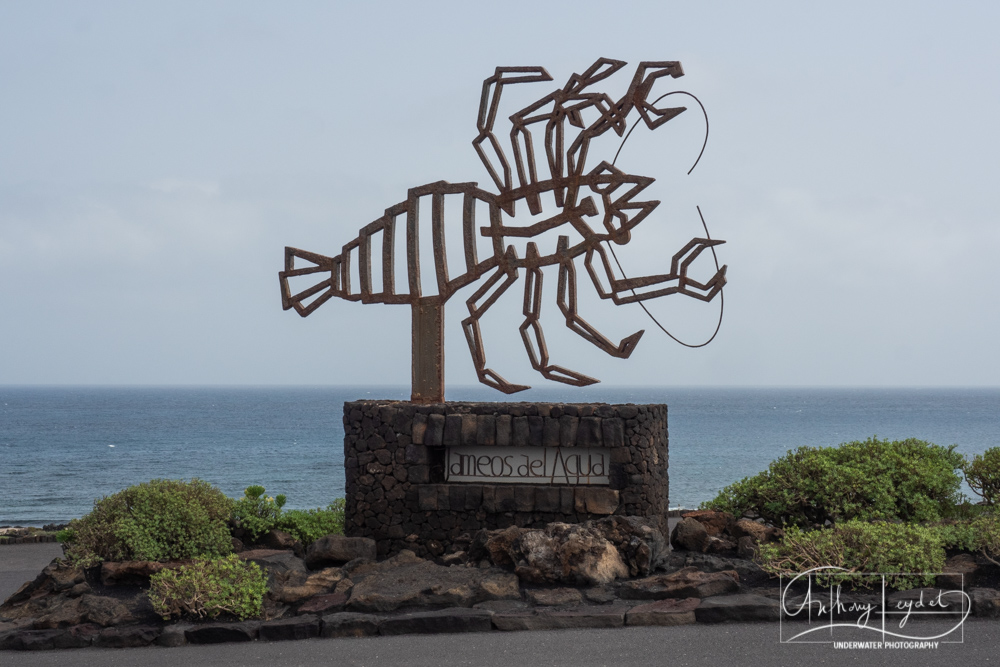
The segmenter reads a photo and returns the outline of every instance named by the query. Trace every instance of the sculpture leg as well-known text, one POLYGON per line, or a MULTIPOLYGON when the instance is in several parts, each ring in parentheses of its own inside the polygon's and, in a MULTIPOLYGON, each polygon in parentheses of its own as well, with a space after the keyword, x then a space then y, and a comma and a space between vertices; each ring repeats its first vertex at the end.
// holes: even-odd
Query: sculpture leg
MULTIPOLYGON (((597 383, 599 380, 559 366, 550 364, 543 331, 539 321, 541 307, 542 285, 542 270, 537 266, 527 269, 524 298, 523 314, 526 318, 519 329, 532 366, 547 379, 575 386, 585 386, 597 383)), ((528 261, 539 255, 535 243, 528 243, 527 256, 528 261)))
POLYGON ((482 339, 479 320, 504 292, 516 281, 518 276, 516 267, 501 267, 466 301, 470 314, 462 323, 479 381, 506 394, 510 394, 529 389, 529 386, 511 384, 494 371, 486 367, 485 351, 482 339))
POLYGON ((622 339, 617 345, 579 316, 577 309, 577 287, 575 266, 571 257, 564 253, 568 246, 568 237, 559 237, 559 251, 565 254, 559 265, 559 277, 557 293, 557 303, 566 320, 566 324, 568 328, 612 356, 620 358, 629 358, 645 330, 641 330, 622 339))

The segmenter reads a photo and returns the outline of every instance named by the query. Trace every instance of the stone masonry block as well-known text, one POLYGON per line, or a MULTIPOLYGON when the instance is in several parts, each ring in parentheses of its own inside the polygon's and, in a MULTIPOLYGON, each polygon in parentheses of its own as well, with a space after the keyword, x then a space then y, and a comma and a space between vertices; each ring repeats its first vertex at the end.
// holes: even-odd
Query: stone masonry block
POLYGON ((598 417, 605 418, 611 418, 616 416, 616 411, 614 407, 610 405, 602 404, 595 407, 595 413, 598 417))
POLYGON ((428 455, 427 448, 422 445, 410 444, 405 447, 405 463, 410 464, 420 465, 428 463, 428 455))
POLYGON ((528 420, 528 416, 518 416, 512 418, 512 445, 516 447, 527 446, 529 442, 530 432, 528 420))
POLYGON ((408 473, 408 481, 414 484, 425 484, 429 482, 429 465, 414 465, 409 468, 408 473))
POLYGON ((511 434, 512 418, 508 415, 498 415, 496 418, 496 445, 503 447, 509 446, 511 443, 511 434))
POLYGON ((483 485, 471 484, 466 486, 464 510, 476 510, 481 507, 483 499, 483 485))
POLYGON ((541 444, 546 447, 556 447, 560 445, 560 425, 559 420, 551 417, 544 418, 542 438, 541 444))
POLYGON ((461 445, 475 445, 477 437, 477 416, 470 414, 462 414, 461 445))
POLYGON ((535 511, 542 512, 560 512, 560 487, 549 486, 536 488, 534 504, 535 511))
POLYGON ((495 500, 495 487, 490 485, 484 485, 482 488, 482 510, 490 514, 497 512, 495 500))
POLYGON ((622 420, 618 418, 603 419, 602 428, 603 445, 607 447, 622 447, 625 445, 624 436, 624 424, 622 420))
POLYGON ((618 406, 618 414, 621 418, 626 419, 630 419, 635 418, 638 414, 638 407, 634 405, 630 404, 618 406))
POLYGON ((534 446, 537 446, 543 443, 543 430, 545 421, 544 417, 532 415, 527 417, 528 425, 528 436, 526 444, 534 446))
POLYGON ((577 430, 576 445, 583 447, 592 447, 601 446, 603 442, 602 436, 601 419, 593 416, 586 416, 580 418, 579 424, 577 430))
POLYGON ((422 485, 418 487, 418 506, 421 511, 435 511, 438 509, 437 502, 437 495, 438 491, 435 485, 422 485))
POLYGON ((450 484, 448 489, 449 499, 449 509, 454 512, 465 510, 465 503, 467 488, 467 486, 460 484, 450 484))
POLYGON ((444 429, 443 444, 450 447, 461 445, 461 437, 462 415, 458 414, 445 415, 445 424, 444 429))
POLYGON ((423 444, 429 446, 441 446, 443 443, 443 439, 445 420, 445 416, 438 414, 431 414, 427 416, 427 427, 424 436, 424 440, 423 444))
POLYGON ((495 488, 495 506, 498 513, 515 511, 516 507, 514 495, 515 486, 505 485, 497 485, 495 488))
POLYGON ((584 514, 587 512, 586 505, 586 498, 585 491, 588 489, 585 487, 572 487, 574 494, 574 511, 579 514, 584 514))
POLYGON ((449 484, 437 484, 435 486, 437 490, 437 503, 439 510, 449 510, 451 501, 450 498, 449 484))
POLYGON ((477 432, 476 436, 477 444, 481 446, 494 446, 496 443, 496 418, 492 415, 479 415, 477 418, 477 432))
POLYGON ((616 447, 611 449, 610 454, 610 462, 624 464, 632 462, 632 456, 629 448, 623 447, 616 447))
POLYGON ((577 438, 577 434, 579 422, 579 417, 568 415, 564 415, 559 418, 560 430, 560 436, 559 441, 561 446, 575 446, 577 438))
POLYGON ((514 487, 515 510, 519 512, 531 512, 535 511, 535 496, 536 486, 519 485, 514 487))
POLYGON ((571 514, 575 512, 575 508, 574 497, 575 495, 573 487, 559 487, 560 503, 559 511, 564 514, 571 514))

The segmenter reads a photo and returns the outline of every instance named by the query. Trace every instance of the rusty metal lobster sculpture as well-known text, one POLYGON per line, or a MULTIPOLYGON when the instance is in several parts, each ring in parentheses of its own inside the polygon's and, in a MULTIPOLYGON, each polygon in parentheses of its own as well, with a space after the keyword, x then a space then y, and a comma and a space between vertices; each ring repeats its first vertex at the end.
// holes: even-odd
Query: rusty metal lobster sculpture
POLYGON ((441 181, 410 189, 406 200, 391 206, 333 258, 289 247, 285 248, 285 269, 279 273, 283 307, 307 316, 333 296, 365 303, 410 304, 412 311, 412 402, 443 402, 443 306, 457 290, 487 277, 466 302, 469 314, 462 324, 480 382, 510 395, 530 387, 510 383, 488 366, 480 328, 480 318, 517 279, 522 268, 526 273, 521 333, 532 367, 548 379, 581 387, 599 380, 551 363, 540 323, 543 266, 558 266, 557 303, 568 328, 614 357, 628 358, 644 331, 639 331, 615 343, 581 318, 577 311, 577 258, 581 258, 600 297, 621 305, 677 293, 710 302, 725 286, 726 266, 721 267, 705 284, 688 277, 688 266, 705 249, 725 241, 696 237, 673 255, 669 273, 628 279, 615 277, 602 242, 628 243, 632 231, 660 202, 634 200, 655 179, 626 173, 605 161, 588 171, 585 165, 591 141, 611 130, 622 137, 632 110, 653 130, 685 111, 685 107, 659 108, 647 100, 657 78, 683 76, 680 62, 641 62, 625 95, 617 101, 590 88, 624 67, 626 62, 601 58, 581 74, 573 74, 566 84, 510 117, 513 169, 494 131, 502 91, 505 85, 553 80, 543 67, 499 67, 484 83, 474 146, 500 193, 494 195, 471 182, 453 184, 441 181), (464 272, 449 276, 445 235, 445 198, 462 197, 464 272), (429 197, 436 285, 421 285, 419 234, 420 200, 429 197), (561 226, 571 227, 579 241, 571 245, 569 235, 559 235, 555 247, 543 255, 534 241, 527 242, 523 258, 507 240, 533 238, 561 226), (407 287, 397 292, 395 278, 395 237, 399 220, 405 220, 407 287), (535 160, 532 128, 544 126, 545 172, 535 160), (293 295, 288 279, 315 274, 329 277, 293 295), (381 246, 381 290, 372 289, 372 254, 379 241, 381 246), (515 204, 523 199, 533 217, 531 224, 514 224, 515 204), (492 255, 479 258, 475 233, 492 241, 492 255), (543 194, 555 201, 556 214, 541 219, 543 194), (476 204, 486 205, 489 221, 476 229, 476 204), (351 263, 356 262, 358 285, 351 284, 351 263), (296 260, 310 263, 296 269, 296 260))

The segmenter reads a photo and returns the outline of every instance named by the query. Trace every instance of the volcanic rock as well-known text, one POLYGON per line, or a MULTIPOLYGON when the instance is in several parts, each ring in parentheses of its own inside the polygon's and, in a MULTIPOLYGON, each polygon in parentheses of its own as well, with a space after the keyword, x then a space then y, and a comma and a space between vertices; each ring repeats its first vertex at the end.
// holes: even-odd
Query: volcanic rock
POLYGON ((651 599, 656 600, 668 598, 703 598, 737 592, 739 585, 739 576, 734 570, 712 573, 701 572, 696 567, 688 567, 670 574, 653 576, 626 582, 619 589, 619 596, 624 599, 651 599))
POLYGON ((695 610, 702 601, 698 598, 686 598, 682 599, 665 599, 634 607, 626 613, 626 625, 663 626, 669 626, 689 624, 695 623, 695 610))
POLYGON ((342 568, 330 567, 304 577, 300 572, 289 577, 284 584, 279 584, 271 589, 270 594, 274 599, 287 604, 293 604, 314 596, 331 592, 344 577, 342 568))
POLYGON ((526 591, 526 596, 529 601, 538 606, 557 606, 581 603, 583 598, 579 590, 572 588, 557 588, 555 589, 534 589, 526 591))
POLYGON ((682 518, 691 518, 697 521, 703 525, 710 536, 720 537, 729 534, 732 527, 735 523, 735 518, 731 513, 712 510, 697 510, 681 514, 682 518))
POLYGON ((699 552, 706 552, 710 537, 707 530, 703 524, 693 518, 682 518, 674 528, 671 534, 671 543, 675 549, 685 550, 699 552))
POLYGON ((335 565, 342 565, 357 558, 366 558, 374 560, 376 556, 376 544, 373 539, 362 537, 346 537, 339 535, 328 535, 313 542, 306 551, 305 562, 307 567, 314 570, 335 565))
POLYGON ((383 562, 359 567, 351 574, 355 582, 346 608, 352 611, 389 611, 406 606, 443 606, 470 607, 478 602, 500 599, 518 599, 520 595, 517 577, 507 572, 493 568, 487 569, 444 567, 417 557, 405 549, 398 555, 383 562))

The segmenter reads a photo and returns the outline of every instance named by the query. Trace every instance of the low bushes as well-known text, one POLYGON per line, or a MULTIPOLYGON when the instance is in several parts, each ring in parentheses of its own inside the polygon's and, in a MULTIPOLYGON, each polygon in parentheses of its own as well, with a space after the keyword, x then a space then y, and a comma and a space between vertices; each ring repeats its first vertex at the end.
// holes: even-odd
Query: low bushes
POLYGON ((72 520, 63 535, 65 554, 72 562, 87 566, 103 561, 146 560, 155 561, 201 557, 218 557, 232 552, 231 539, 227 524, 233 502, 220 491, 206 482, 197 479, 187 482, 172 480, 155 479, 149 482, 136 485, 95 502, 93 510, 81 519, 72 520))
POLYGON ((235 524, 246 531, 251 540, 255 540, 275 527, 287 498, 280 494, 274 497, 264 496, 265 488, 259 485, 250 485, 244 491, 244 497, 237 500, 233 503, 232 517, 235 524))
POLYGON ((148 595, 155 611, 166 620, 177 617, 202 618, 214 618, 224 612, 241 620, 261 616, 263 611, 263 599, 267 591, 267 576, 256 563, 241 560, 235 553, 227 557, 213 560, 200 559, 176 569, 165 569, 151 576, 148 595))
POLYGON ((775 524, 809 528, 830 521, 834 523, 851 520, 899 520, 917 522, 938 520, 949 515, 960 498, 958 491, 961 479, 957 471, 963 467, 964 458, 952 446, 946 448, 915 439, 892 441, 871 438, 834 447, 802 447, 771 463, 768 470, 725 487, 714 500, 702 504, 703 508, 726 511, 738 516, 752 511, 775 524))
POLYGON ((162 570, 151 577, 148 595, 155 611, 165 619, 174 617, 211 618, 225 614, 241 619, 261 616, 264 595, 267 591, 267 576, 256 564, 242 560, 232 552, 231 525, 241 528, 253 541, 275 527, 284 530, 306 544, 330 533, 342 533, 344 524, 344 499, 337 499, 325 509, 283 511, 285 496, 267 497, 263 486, 256 485, 246 488, 243 498, 233 501, 207 482, 195 479, 190 482, 157 479, 130 487, 95 502, 93 510, 58 533, 67 559, 76 565, 91 566, 104 561, 146 560, 153 561, 194 559, 191 563, 175 568, 162 570))
POLYGON ((292 535, 304 544, 308 544, 324 536, 331 534, 343 534, 345 515, 345 499, 341 498, 336 500, 325 509, 318 508, 310 510, 290 510, 283 513, 276 524, 278 528, 292 535))
POLYGON ((935 573, 943 572, 947 549, 978 551, 995 564, 1000 565, 1000 515, 985 513, 975 519, 926 525, 907 523, 869 522, 853 520, 837 524, 830 528, 807 531, 794 527, 787 529, 779 542, 759 545, 758 560, 764 570, 773 574, 794 575, 817 567, 828 566, 842 567, 849 572, 878 573, 886 574, 887 583, 899 589, 933 584, 935 573))
POLYGON ((791 575, 824 566, 842 567, 849 572, 884 573, 890 585, 901 588, 933 584, 934 575, 902 575, 898 573, 933 573, 942 571, 946 557, 944 540, 941 533, 931 528, 913 524, 875 523, 853 520, 837 524, 833 528, 807 531, 794 527, 789 528, 780 542, 760 545, 758 558, 762 568, 769 573, 791 575))
POLYGON ((284 494, 273 497, 265 496, 265 487, 258 485, 252 485, 245 490, 244 497, 234 502, 233 521, 235 526, 244 530, 251 541, 255 541, 272 529, 278 529, 288 533, 305 544, 309 544, 319 538, 329 534, 343 534, 345 499, 337 499, 325 509, 297 510, 282 511, 286 501, 284 494))
MULTIPOLYGON (((1000 498, 1000 448, 993 448, 968 460, 954 450, 914 439, 892 441, 873 439, 824 448, 802 447, 771 463, 766 471, 728 486, 702 508, 726 511, 735 515, 756 514, 787 529, 779 542, 761 545, 756 555, 763 569, 773 574, 794 574, 829 565, 853 572, 885 574, 890 585, 900 588, 933 583, 934 574, 943 570, 947 549, 976 552, 1000 566, 1000 513, 994 506, 1000 498), (960 470, 972 489, 985 499, 981 505, 970 505, 959 492, 960 470)), ((825 578, 838 581, 837 574, 825 578)))
POLYGON ((252 542, 276 527, 306 544, 330 533, 342 534, 344 523, 344 499, 337 499, 325 509, 283 511, 285 496, 266 497, 264 487, 257 485, 247 487, 243 498, 233 501, 207 482, 195 479, 190 482, 157 479, 130 487, 95 502, 93 510, 84 517, 72 521, 56 538, 63 543, 66 557, 75 564, 90 566, 105 561, 145 560, 156 561, 219 557, 232 552, 231 526, 241 529, 252 542))

